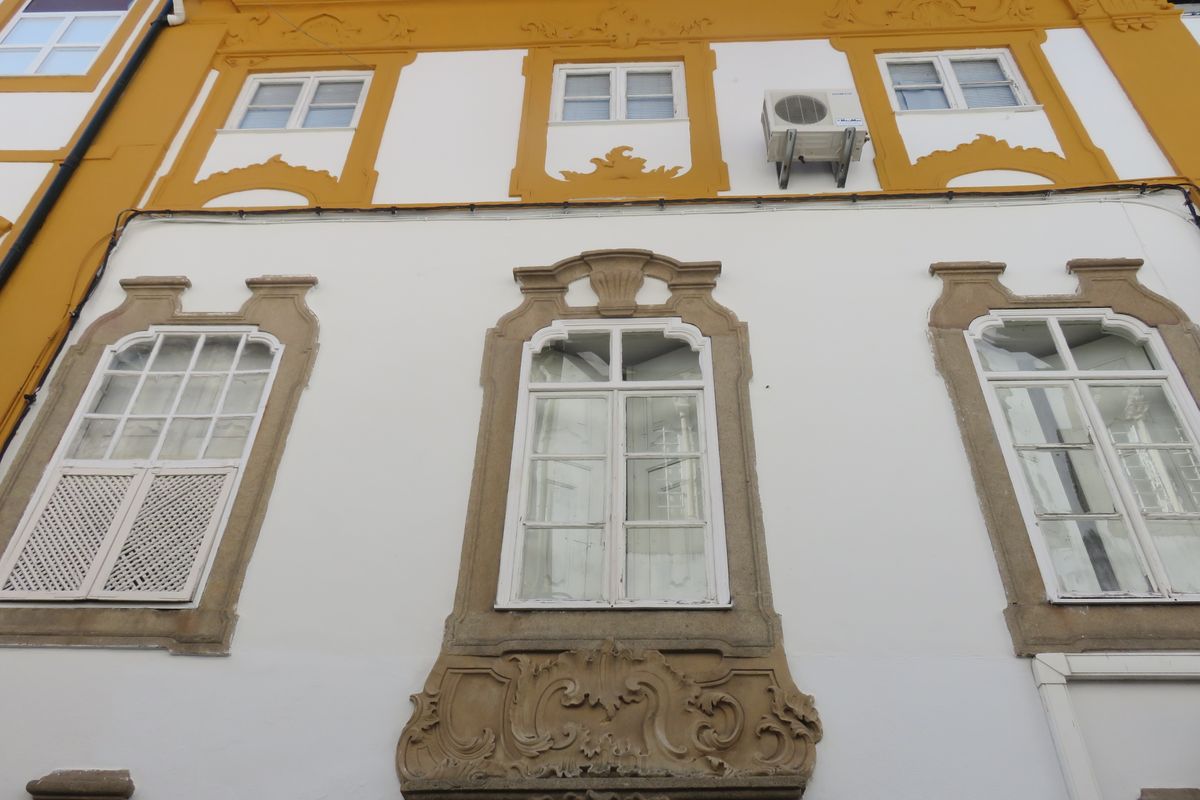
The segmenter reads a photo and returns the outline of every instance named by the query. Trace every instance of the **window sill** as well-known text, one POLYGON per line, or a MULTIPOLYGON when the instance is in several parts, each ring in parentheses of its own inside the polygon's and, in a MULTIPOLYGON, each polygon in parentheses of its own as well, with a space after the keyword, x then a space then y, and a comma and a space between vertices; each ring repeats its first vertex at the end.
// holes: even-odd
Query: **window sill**
POLYGON ((567 610, 614 611, 672 610, 676 611, 707 610, 728 610, 733 608, 733 603, 710 603, 646 602, 640 603, 628 602, 616 604, 607 604, 580 602, 528 602, 524 603, 498 603, 493 606, 496 611, 550 611, 567 610))
POLYGON ((352 132, 356 131, 357 126, 348 126, 346 127, 320 127, 298 128, 284 128, 280 129, 274 128, 236 129, 226 128, 221 128, 216 131, 217 134, 270 134, 287 133, 310 132, 340 132, 345 131, 352 132))
POLYGON ((1032 104, 1030 105, 994 107, 964 108, 928 109, 902 109, 894 108, 894 112, 897 116, 950 115, 960 115, 981 113, 986 114, 1008 113, 1012 112, 1019 113, 1039 111, 1045 110, 1042 104, 1032 104))
POLYGON ((1053 605, 1105 605, 1109 606, 1154 604, 1161 605, 1196 604, 1200 603, 1200 596, 1177 597, 1157 595, 1129 595, 1131 596, 1107 597, 1065 597, 1051 598, 1048 602, 1053 605))
POLYGON ((589 120, 552 120, 548 123, 551 127, 560 126, 566 127, 583 126, 626 125, 639 125, 671 123, 689 123, 690 119, 686 117, 676 117, 672 118, 650 119, 639 119, 635 120, 623 119, 589 120))

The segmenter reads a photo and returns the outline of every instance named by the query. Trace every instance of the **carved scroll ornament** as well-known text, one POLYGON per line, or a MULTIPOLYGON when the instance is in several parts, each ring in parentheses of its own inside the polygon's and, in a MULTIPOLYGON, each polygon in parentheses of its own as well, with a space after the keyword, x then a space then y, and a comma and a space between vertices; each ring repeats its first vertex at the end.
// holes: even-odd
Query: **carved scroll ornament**
POLYGON ((795 690, 785 672, 759 660, 724 659, 714 655, 626 649, 609 642, 599 648, 550 654, 516 654, 487 659, 460 657, 436 669, 425 691, 412 697, 416 707, 398 746, 398 768, 407 798, 453 786, 491 792, 502 787, 515 797, 606 798, 616 785, 650 800, 661 795, 661 785, 645 793, 637 784, 641 779, 711 790, 728 797, 764 778, 784 796, 798 797, 811 774, 822 729, 811 697, 795 690), (546 795, 546 780, 566 794, 546 795))
POLYGON ((982 0, 978 2, 967 2, 963 0, 892 0, 888 2, 873 0, 836 0, 826 13, 826 24, 831 27, 910 28, 929 28, 945 25, 966 23, 979 24, 1028 21, 1034 16, 1033 0, 982 0))

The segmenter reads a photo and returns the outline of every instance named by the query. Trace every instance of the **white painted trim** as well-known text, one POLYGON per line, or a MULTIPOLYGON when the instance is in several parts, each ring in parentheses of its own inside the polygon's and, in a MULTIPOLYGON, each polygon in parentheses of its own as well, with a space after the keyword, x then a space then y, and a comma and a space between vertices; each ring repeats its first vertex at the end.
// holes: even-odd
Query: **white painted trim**
POLYGON ((887 89, 893 110, 898 114, 933 114, 973 112, 1015 112, 1041 110, 1042 106, 1036 103, 1008 48, 992 48, 914 52, 882 53, 877 55, 877 62, 887 89), (1016 106, 989 106, 969 107, 951 63, 955 61, 996 59, 1007 77, 1018 102, 1016 106), (932 61, 941 81, 940 87, 950 107, 943 109, 901 109, 897 96, 897 88, 925 88, 924 84, 911 87, 897 87, 893 84, 888 65, 894 63, 912 63, 932 61))
POLYGON ((672 61, 643 61, 637 62, 578 64, 559 64, 554 67, 550 123, 566 125, 591 125, 611 123, 647 123, 681 121, 687 119, 686 86, 684 80, 684 63, 672 61), (665 72, 671 72, 673 103, 673 117, 660 119, 627 119, 626 114, 626 87, 628 74, 639 72, 665 72), (609 115, 607 119, 595 120, 564 120, 563 115, 566 76, 585 74, 608 74, 610 78, 609 115))

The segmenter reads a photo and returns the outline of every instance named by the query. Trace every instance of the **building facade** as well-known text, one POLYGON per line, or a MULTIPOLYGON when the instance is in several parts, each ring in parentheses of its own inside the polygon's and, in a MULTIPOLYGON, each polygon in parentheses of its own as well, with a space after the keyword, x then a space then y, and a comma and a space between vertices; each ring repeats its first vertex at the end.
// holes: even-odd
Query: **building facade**
POLYGON ((0 748, 0 800, 73 796, 660 800, 879 797, 1062 800, 1196 800, 1200 780, 1200 239, 1192 110, 1199 107, 1200 14, 1159 0, 842 0, 805 4, 448 1, 4 0, 0 5, 0 323, 5 343, 0 380, 0 705, 12 722, 0 748))

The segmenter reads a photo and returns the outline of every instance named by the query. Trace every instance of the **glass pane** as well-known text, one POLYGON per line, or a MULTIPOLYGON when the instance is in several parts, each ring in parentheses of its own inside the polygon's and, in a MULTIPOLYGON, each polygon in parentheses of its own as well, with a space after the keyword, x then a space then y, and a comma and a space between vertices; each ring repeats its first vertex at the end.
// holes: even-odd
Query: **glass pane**
POLYGON ((1122 522, 1115 520, 1079 520, 1049 521, 1043 520, 1038 523, 1045 538, 1060 590, 1069 594, 1097 594, 1105 592, 1145 593, 1151 590, 1151 585, 1139 563, 1135 544, 1122 522))
POLYGON ((267 376, 260 373, 245 375, 235 375, 232 379, 224 402, 221 410, 221 414, 240 413, 253 413, 257 411, 259 402, 267 376))
POLYGON ((952 61, 954 72, 960 83, 999 82, 1007 81, 1008 79, 997 59, 970 59, 952 61))
POLYGON ((54 49, 41 63, 36 70, 36 74, 47 75, 83 75, 91 65, 98 48, 84 48, 82 49, 54 49))
POLYGON ((344 107, 334 107, 312 108, 308 111, 302 123, 303 128, 341 128, 350 127, 355 109, 354 105, 344 107))
POLYGON ((1009 321, 1000 326, 987 329, 975 344, 985 371, 1014 371, 1059 370, 1064 368, 1046 323, 1042 321, 1009 321))
POLYGON ((892 82, 894 86, 940 84, 941 82, 938 72, 932 61, 923 61, 924 62, 888 63, 888 69, 892 82))
POLYGON ((239 126, 240 129, 280 129, 285 128, 290 117, 291 109, 248 109, 239 126))
POLYGON ((164 414, 170 411, 182 380, 182 376, 174 375, 164 376, 150 375, 145 379, 131 410, 132 414, 164 414))
POLYGON ((211 420, 207 418, 178 418, 173 420, 168 428, 160 454, 160 458, 169 460, 197 458, 211 420))
POLYGON ((674 102, 672 97, 665 97, 661 98, 627 98, 627 118, 632 120, 655 119, 672 119, 674 115, 674 102))
POLYGON ((627 460, 627 506, 626 519, 630 521, 659 521, 704 520, 700 458, 632 458, 627 460))
POLYGON ((533 382, 555 382, 564 383, 605 381, 609 380, 610 338, 609 333, 584 333, 571 335, 568 339, 551 342, 532 357, 531 378, 533 382))
POLYGON ((1188 441, 1186 433, 1170 405, 1163 387, 1155 385, 1144 386, 1093 386, 1089 387, 1113 442, 1118 444, 1133 443, 1175 443, 1188 441))
POLYGON ((1056 386, 1041 387, 997 387, 997 393, 1015 443, 1020 444, 1087 444, 1090 440, 1086 424, 1073 396, 1066 387, 1056 386))
POLYGON ((697 396, 653 396, 649 397, 630 397, 626 399, 626 415, 627 453, 661 453, 694 452, 701 450, 701 440, 699 428, 697 396))
POLYGON ((567 121, 585 121, 606 120, 610 118, 609 100, 565 100, 563 110, 563 119, 567 121))
POLYGON ((191 376, 185 387, 176 412, 180 414, 209 414, 214 412, 225 381, 224 376, 191 376))
POLYGON ((12 75, 25 74, 39 53, 39 50, 15 50, 13 51, 0 51, 0 75, 12 75))
POLYGON ((85 419, 68 454, 68 458, 79 459, 100 459, 104 457, 117 425, 117 420, 85 419))
POLYGON ((607 400, 603 398, 536 398, 535 403, 535 425, 533 439, 533 452, 540 454, 603 454, 607 450, 609 417, 607 400))
POLYGON ((256 89, 250 102, 250 106, 284 106, 291 108, 297 100, 303 85, 299 82, 289 82, 285 83, 262 83, 256 89))
POLYGON ((1159 556, 1165 568, 1173 590, 1179 592, 1200 593, 1200 520, 1149 520, 1147 524, 1159 556))
POLYGON ((124 413, 133 394, 139 377, 135 375, 109 375, 105 377, 91 409, 93 413, 110 414, 120 414, 124 413))
POLYGON ((705 533, 703 528, 628 528, 626 542, 626 595, 628 599, 653 600, 703 601, 712 598, 708 585, 705 552, 705 533))
POLYGON ((117 370, 140 371, 144 369, 152 351, 154 342, 151 340, 138 342, 127 347, 123 350, 114 354, 109 366, 110 370, 117 370))
POLYGON ((693 351, 688 343, 682 340, 669 338, 659 332, 623 332, 622 337, 622 371, 624 380, 699 380, 701 376, 698 352, 693 351))
POLYGON ((962 87, 963 95, 968 108, 994 108, 1018 106, 1019 102, 1012 88, 1006 84, 992 86, 962 87))
POLYGON ((1079 369, 1086 370, 1150 370, 1155 369, 1145 349, 1116 331, 1105 331, 1099 321, 1083 321, 1069 322, 1065 321, 1060 323, 1064 336, 1079 369))
POLYGON ((311 104, 347 104, 352 106, 356 104, 360 95, 363 85, 363 81, 323 81, 318 84, 311 104))
POLYGON ((626 78, 626 93, 628 97, 643 95, 672 95, 672 74, 668 71, 662 72, 628 72, 626 78))
POLYGON ((225 371, 231 368, 241 336, 234 335, 211 335, 206 335, 195 365, 194 369, 198 371, 225 371))
POLYGON ((1128 478, 1143 510, 1148 513, 1200 513, 1200 465, 1193 450, 1135 449, 1120 451, 1119 456, 1123 470, 1128 478))
POLYGON ((598 523, 604 521, 608 481, 607 460, 536 460, 531 463, 526 517, 529 521, 563 523, 598 523))
POLYGON ((80 17, 73 20, 64 33, 57 41, 61 44, 104 44, 121 17, 115 16, 105 16, 103 17, 80 17))
POLYGON ((1114 507, 1093 451, 1039 450, 1035 451, 1019 451, 1018 456, 1035 499, 1036 510, 1040 513, 1080 514, 1099 513, 1113 513, 1114 507))
POLYGON ((605 556, 603 531, 595 529, 526 529, 521 564, 521 577, 518 600, 597 600, 602 598, 605 556))
POLYGON ((585 97, 603 97, 607 98, 610 94, 610 75, 606 73, 587 75, 568 75, 565 80, 565 87, 564 96, 568 98, 585 97))
POLYGON ((55 32, 63 21, 62 17, 26 17, 18 21, 0 43, 6 45, 42 45, 50 42, 55 32))
POLYGON ((265 370, 271 367, 273 360, 273 354, 270 348, 266 343, 255 341, 247 341, 243 348, 242 353, 238 361, 237 370, 241 371, 256 370, 265 370))
POLYGON ((939 88, 929 88, 927 89, 900 89, 896 91, 900 109, 907 110, 943 109, 951 107, 943 90, 939 88))
POLYGON ((163 428, 164 420, 160 419, 128 420, 121 433, 111 457, 115 459, 141 459, 148 458, 152 452, 160 434, 163 428))
POLYGON ((204 458, 240 458, 250 429, 251 420, 246 418, 218 419, 214 427, 212 436, 204 454, 204 458))
POLYGON ((194 335, 168 335, 163 337, 162 343, 150 369, 154 372, 173 371, 182 371, 188 368, 198 337, 194 335))

